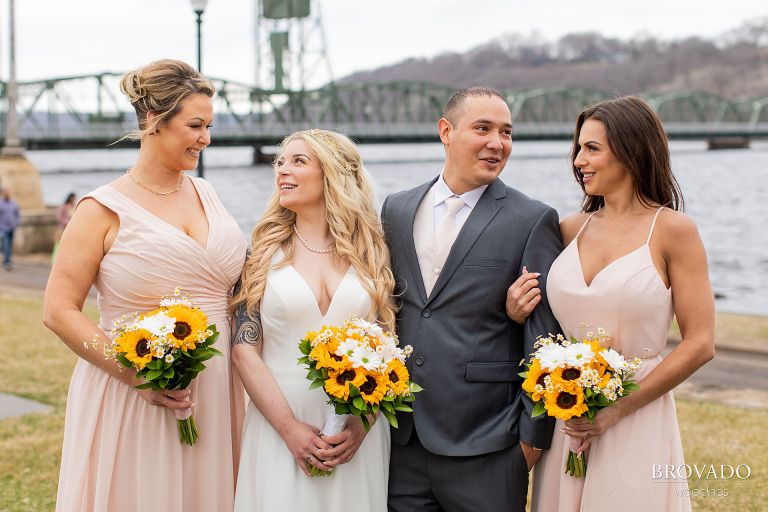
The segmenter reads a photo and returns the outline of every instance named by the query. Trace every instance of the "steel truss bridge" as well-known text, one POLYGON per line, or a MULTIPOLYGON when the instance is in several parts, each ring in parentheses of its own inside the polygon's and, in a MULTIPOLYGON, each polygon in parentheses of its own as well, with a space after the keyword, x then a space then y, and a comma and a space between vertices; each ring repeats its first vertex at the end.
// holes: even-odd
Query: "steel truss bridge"
MULTIPOLYGON (((213 79, 216 89, 214 104, 216 115, 213 131, 214 145, 263 147, 276 144, 286 135, 296 130, 318 127, 339 131, 362 143, 437 142, 436 121, 454 88, 423 82, 337 83, 313 90, 291 92, 260 89, 247 84, 221 79, 213 79)), ((104 148, 137 127, 135 115, 118 89, 119 73, 96 74, 53 78, 20 83, 18 96, 19 134, 23 144, 31 149, 104 148)), ((699 139, 768 137, 768 96, 730 99, 704 92, 681 91, 641 94, 662 117, 670 139, 699 139)), ((576 114, 583 107, 615 96, 608 92, 567 87, 502 91, 512 110, 515 140, 551 140, 572 138, 576 114)), ((5 97, 7 84, 0 82, 0 96, 5 97)), ((5 113, 0 111, 0 125, 4 124, 5 113)))

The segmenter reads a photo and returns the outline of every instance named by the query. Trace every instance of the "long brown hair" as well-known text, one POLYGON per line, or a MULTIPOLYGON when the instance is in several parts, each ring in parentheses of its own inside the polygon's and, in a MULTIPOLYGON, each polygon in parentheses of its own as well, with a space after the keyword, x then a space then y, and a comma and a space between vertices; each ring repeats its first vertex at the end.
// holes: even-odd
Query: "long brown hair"
POLYGON ((582 212, 593 212, 604 206, 604 197, 586 194, 581 172, 574 163, 581 149, 578 141, 583 124, 588 119, 593 119, 602 123, 605 129, 608 144, 612 153, 632 177, 636 194, 641 203, 647 206, 660 205, 679 211, 683 211, 684 201, 679 185, 672 172, 667 137, 660 119, 646 102, 636 96, 628 96, 616 99, 604 101, 584 109, 578 114, 570 158, 573 173, 583 192, 582 212))

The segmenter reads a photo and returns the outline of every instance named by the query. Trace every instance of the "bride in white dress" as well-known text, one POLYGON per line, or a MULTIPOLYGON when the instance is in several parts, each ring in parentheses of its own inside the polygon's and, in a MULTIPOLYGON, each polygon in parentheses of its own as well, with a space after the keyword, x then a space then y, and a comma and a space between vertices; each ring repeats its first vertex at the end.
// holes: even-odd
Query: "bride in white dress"
POLYGON ((275 165, 277 188, 252 236, 252 251, 243 270, 242 285, 232 302, 237 327, 233 339, 232 359, 250 398, 243 435, 235 503, 236 512, 299 510, 303 512, 341 510, 350 507, 373 512, 386 511, 390 443, 388 422, 376 421, 367 435, 359 418, 349 417, 341 434, 321 435, 321 429, 332 412, 322 388, 310 390, 305 368, 296 361, 302 356, 297 346, 308 331, 320 329, 324 325, 338 325, 355 316, 379 323, 392 331, 395 318, 393 299, 394 278, 389 267, 389 256, 374 203, 372 187, 354 144, 343 135, 319 129, 295 133, 284 140, 275 165), (333 472, 327 477, 310 477, 307 464, 333 472))

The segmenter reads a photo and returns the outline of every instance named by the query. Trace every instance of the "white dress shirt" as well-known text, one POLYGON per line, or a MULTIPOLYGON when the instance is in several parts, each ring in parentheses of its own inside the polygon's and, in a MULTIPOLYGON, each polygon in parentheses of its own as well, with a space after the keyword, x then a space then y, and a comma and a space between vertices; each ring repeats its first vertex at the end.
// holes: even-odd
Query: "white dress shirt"
POLYGON ((433 188, 433 232, 437 232, 436 231, 446 213, 446 209, 445 200, 451 196, 456 195, 464 200, 465 204, 461 210, 456 214, 456 223, 459 230, 464 223, 479 200, 488 185, 484 185, 461 194, 455 194, 446 183, 442 171, 433 188))

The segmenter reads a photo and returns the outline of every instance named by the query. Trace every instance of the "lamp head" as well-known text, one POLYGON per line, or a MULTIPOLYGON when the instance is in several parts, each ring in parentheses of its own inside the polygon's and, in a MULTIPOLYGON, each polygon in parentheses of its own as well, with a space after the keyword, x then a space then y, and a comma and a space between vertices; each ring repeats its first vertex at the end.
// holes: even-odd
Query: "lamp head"
POLYGON ((193 9, 196 13, 200 13, 204 12, 205 8, 206 8, 207 0, 190 0, 193 9))

